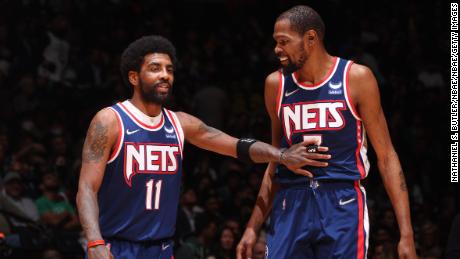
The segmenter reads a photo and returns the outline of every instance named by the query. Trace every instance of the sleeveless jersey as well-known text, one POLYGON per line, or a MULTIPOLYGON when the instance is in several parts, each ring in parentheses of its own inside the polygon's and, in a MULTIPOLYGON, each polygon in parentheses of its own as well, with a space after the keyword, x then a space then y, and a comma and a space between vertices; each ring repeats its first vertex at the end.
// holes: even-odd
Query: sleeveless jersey
MULTIPOLYGON (((280 145, 285 148, 308 139, 314 139, 317 144, 328 147, 332 158, 326 162, 330 163, 326 168, 311 167, 305 168, 313 173, 315 180, 358 180, 366 177, 369 166, 366 153, 365 134, 362 122, 355 110, 348 89, 348 72, 353 62, 335 57, 333 66, 324 80, 316 85, 305 85, 297 81, 297 73, 283 75, 280 70, 280 84, 277 101, 277 112, 281 122, 283 134, 280 145)), ((305 180, 304 176, 297 175, 290 171, 283 165, 279 165, 274 178, 280 183, 290 183, 301 182, 305 180)))
POLYGON ((135 242, 150 241, 167 238, 173 236, 175 229, 176 217, 180 191, 182 164, 182 152, 184 135, 179 121, 174 113, 166 109, 162 109, 159 121, 156 126, 151 126, 146 123, 146 116, 128 101, 109 107, 115 112, 118 121, 119 131, 117 144, 112 153, 107 164, 103 180, 98 195, 99 209, 99 223, 103 238, 115 238, 135 242))

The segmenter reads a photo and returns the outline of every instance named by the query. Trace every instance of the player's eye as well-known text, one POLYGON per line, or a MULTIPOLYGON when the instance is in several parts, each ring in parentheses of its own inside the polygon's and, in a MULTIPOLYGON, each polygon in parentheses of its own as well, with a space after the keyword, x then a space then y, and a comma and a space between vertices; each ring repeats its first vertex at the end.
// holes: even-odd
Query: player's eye
POLYGON ((156 72, 160 71, 160 67, 158 66, 151 66, 150 69, 152 72, 156 72))

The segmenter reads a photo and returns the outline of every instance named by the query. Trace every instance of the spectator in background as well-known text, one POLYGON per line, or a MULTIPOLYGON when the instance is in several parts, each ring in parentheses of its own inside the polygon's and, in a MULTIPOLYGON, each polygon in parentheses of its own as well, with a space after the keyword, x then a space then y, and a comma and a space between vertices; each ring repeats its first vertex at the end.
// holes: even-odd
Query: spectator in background
POLYGON ((266 243, 264 240, 260 239, 256 242, 256 243, 254 247, 253 258, 254 259, 265 259, 266 257, 266 243))
POLYGON ((397 259, 397 255, 396 246, 393 244, 389 242, 385 242, 383 243, 376 243, 373 250, 372 259, 397 259))
POLYGON ((33 200, 25 195, 24 190, 24 185, 22 181, 21 177, 18 173, 14 172, 9 172, 3 179, 3 189, 0 194, 0 209, 5 212, 7 218, 13 228, 24 227, 28 225, 28 223, 35 222, 39 221, 39 214, 36 206, 33 200))
POLYGON ((431 222, 429 221, 423 224, 420 230, 420 243, 421 247, 420 252, 420 257, 424 259, 440 258, 442 254, 442 249, 439 243, 439 228, 431 222))
POLYGON ((241 237, 241 226, 240 222, 237 218, 231 217, 229 218, 227 218, 223 225, 226 227, 230 228, 238 239, 241 237))
POLYGON ((54 248, 45 248, 41 255, 41 259, 62 259, 64 258, 60 251, 54 248))
POLYGON ((45 48, 43 52, 43 60, 38 69, 38 74, 42 77, 47 79, 53 82, 60 82, 62 79, 64 71, 68 61, 69 53, 70 49, 70 45, 65 38, 68 28, 68 21, 67 17, 63 14, 53 14, 51 19, 49 23, 49 28, 47 32, 48 40, 48 44, 45 48))
POLYGON ((205 259, 212 254, 210 247, 216 235, 218 222, 209 214, 203 213, 198 216, 196 220, 196 230, 195 234, 188 237, 185 241, 179 248, 175 254, 175 259, 205 259))
POLYGON ((459 215, 458 213, 453 221, 450 231, 447 245, 445 255, 447 259, 455 259, 460 258, 460 241, 459 243, 460 237, 460 212, 459 215))
POLYGON ((198 213, 202 213, 203 211, 202 207, 197 206, 197 202, 198 202, 195 190, 192 188, 186 188, 183 193, 180 201, 180 205, 177 213, 176 234, 176 239, 180 239, 185 236, 194 232, 195 230, 195 220, 198 213))
POLYGON ((220 232, 218 236, 219 240, 218 238, 217 246, 214 253, 216 259, 231 259, 235 258, 236 254, 235 255, 236 243, 236 238, 235 234, 231 228, 229 227, 223 227, 220 232))
POLYGON ((70 230, 76 230, 80 225, 74 209, 65 196, 62 195, 59 190, 61 188, 58 176, 52 172, 47 172, 42 176, 41 189, 43 194, 36 202, 37 207, 42 221, 50 226, 61 229, 70 230))

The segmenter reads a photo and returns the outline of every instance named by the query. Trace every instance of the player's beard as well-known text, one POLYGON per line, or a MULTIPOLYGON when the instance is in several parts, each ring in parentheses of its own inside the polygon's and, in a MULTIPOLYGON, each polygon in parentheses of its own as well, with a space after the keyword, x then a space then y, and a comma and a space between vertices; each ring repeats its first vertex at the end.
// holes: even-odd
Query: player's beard
POLYGON ((169 98, 171 94, 172 88, 172 86, 168 81, 164 80, 160 80, 156 82, 152 85, 149 85, 140 80, 140 92, 143 99, 148 102, 154 103, 159 105, 163 105, 169 98), (168 92, 165 94, 160 94, 158 90, 159 85, 163 83, 167 83, 169 86, 168 92))
POLYGON ((303 47, 304 46, 300 46, 299 50, 300 56, 294 63, 291 59, 292 58, 288 58, 288 64, 283 66, 283 72, 287 74, 290 74, 302 68, 305 63, 307 59, 307 56, 303 47))

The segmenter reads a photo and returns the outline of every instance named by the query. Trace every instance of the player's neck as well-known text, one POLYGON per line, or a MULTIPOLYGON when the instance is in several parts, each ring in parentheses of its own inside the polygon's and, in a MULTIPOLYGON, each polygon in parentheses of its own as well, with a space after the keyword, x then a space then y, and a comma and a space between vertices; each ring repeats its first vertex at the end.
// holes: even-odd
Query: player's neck
POLYGON ((334 65, 335 57, 331 56, 325 51, 318 51, 313 53, 307 60, 301 69, 297 70, 297 75, 300 82, 308 84, 315 84, 322 81, 328 74, 334 65))
POLYGON ((146 102, 142 100, 139 96, 135 95, 133 95, 133 96, 130 100, 131 103, 142 112, 146 115, 150 117, 154 117, 158 116, 161 112, 161 110, 162 106, 158 104, 146 102))

